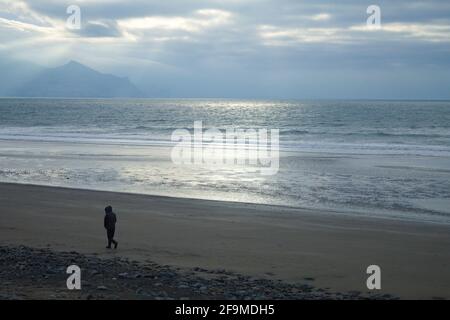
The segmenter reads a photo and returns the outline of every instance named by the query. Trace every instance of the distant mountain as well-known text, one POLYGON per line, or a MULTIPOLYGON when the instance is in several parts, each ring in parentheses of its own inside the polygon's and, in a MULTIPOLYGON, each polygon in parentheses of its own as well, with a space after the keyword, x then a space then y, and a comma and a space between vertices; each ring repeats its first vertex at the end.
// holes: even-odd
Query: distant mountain
POLYGON ((60 67, 45 69, 14 92, 13 96, 32 97, 74 97, 85 98, 94 97, 103 98, 126 97, 143 97, 142 92, 131 83, 128 78, 123 78, 108 74, 103 74, 75 61, 72 61, 60 67))

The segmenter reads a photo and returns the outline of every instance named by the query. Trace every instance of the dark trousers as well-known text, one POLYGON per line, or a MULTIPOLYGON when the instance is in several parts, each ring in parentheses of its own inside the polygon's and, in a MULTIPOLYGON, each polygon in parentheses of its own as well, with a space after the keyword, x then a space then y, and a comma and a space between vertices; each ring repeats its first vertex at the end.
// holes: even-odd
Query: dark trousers
POLYGON ((108 246, 110 247, 112 242, 114 244, 118 243, 114 240, 114 238, 115 228, 111 228, 107 229, 108 246))

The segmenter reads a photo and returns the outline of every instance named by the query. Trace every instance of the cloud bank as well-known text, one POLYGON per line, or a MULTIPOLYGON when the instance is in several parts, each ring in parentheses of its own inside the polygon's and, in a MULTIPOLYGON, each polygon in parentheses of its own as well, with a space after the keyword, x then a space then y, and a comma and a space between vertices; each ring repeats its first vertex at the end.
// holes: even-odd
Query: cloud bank
POLYGON ((44 0, 40 1, 0 0, 0 59, 16 59, 35 63, 44 66, 55 66, 71 60, 79 61, 101 71, 129 77, 144 91, 154 96, 185 97, 284 98, 366 98, 450 99, 450 2, 444 0, 414 1, 378 1, 377 5, 381 8, 381 26, 377 30, 366 26, 368 1, 330 1, 258 0, 143 1, 92 0, 68 1, 44 0), (71 30, 66 27, 67 7, 75 4, 81 8, 81 30, 71 30))

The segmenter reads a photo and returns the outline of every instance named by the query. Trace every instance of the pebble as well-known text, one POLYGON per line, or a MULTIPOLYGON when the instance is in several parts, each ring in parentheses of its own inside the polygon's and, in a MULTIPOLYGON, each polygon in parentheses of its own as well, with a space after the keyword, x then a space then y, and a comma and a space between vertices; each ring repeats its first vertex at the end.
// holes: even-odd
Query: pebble
MULTIPOLYGON (((12 247, 0 246, 0 299, 27 299, 36 298, 35 292, 32 297, 27 295, 31 284, 41 296, 36 296, 43 299, 73 299, 77 297, 81 299, 131 299, 138 298, 162 300, 179 299, 187 300, 206 299, 246 299, 250 300, 261 299, 288 299, 292 300, 307 299, 398 299, 390 294, 378 294, 362 293, 357 291, 347 292, 331 292, 329 288, 317 288, 311 285, 286 283, 278 279, 256 278, 230 272, 224 269, 210 270, 198 267, 187 270, 159 265, 153 262, 140 263, 120 257, 101 259, 92 255, 87 256, 74 252, 54 252, 48 249, 34 249, 26 247, 12 247), (67 278, 66 267, 73 263, 78 265, 84 270, 91 270, 82 278, 82 292, 71 291, 62 289, 67 278), (208 278, 202 277, 202 273, 208 274, 208 278)), ((313 281, 315 278, 303 277, 307 281, 313 281)))

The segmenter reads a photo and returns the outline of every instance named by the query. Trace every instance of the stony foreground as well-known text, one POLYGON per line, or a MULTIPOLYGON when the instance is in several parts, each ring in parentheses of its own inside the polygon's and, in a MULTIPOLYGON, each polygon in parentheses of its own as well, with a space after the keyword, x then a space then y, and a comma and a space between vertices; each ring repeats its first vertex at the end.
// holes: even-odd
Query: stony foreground
POLYGON ((197 268, 189 270, 163 266, 150 262, 143 263, 116 257, 107 259, 84 255, 74 252, 56 252, 46 249, 37 249, 26 247, 0 247, 0 299, 155 299, 159 300, 170 299, 309 299, 394 299, 389 295, 366 295, 358 292, 338 293, 333 293, 323 289, 315 288, 309 284, 290 284, 278 281, 249 277, 221 270, 208 270, 197 268), (81 290, 67 290, 66 281, 70 275, 66 273, 67 266, 77 264, 81 269, 81 290))

